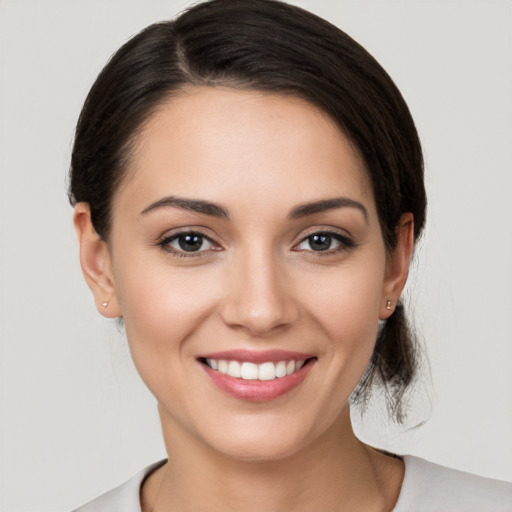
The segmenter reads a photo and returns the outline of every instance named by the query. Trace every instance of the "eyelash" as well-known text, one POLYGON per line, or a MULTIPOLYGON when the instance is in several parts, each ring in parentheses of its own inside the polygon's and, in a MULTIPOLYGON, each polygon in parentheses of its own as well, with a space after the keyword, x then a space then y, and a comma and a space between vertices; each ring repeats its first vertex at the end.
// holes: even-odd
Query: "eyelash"
MULTIPOLYGON (((189 236, 196 236, 201 238, 203 242, 207 242, 213 246, 219 247, 210 237, 199 231, 191 230, 186 230, 164 237, 155 244, 160 247, 166 252, 175 257, 184 258, 204 256, 204 252, 217 251, 223 250, 221 248, 209 249, 197 251, 191 251, 179 250, 175 248, 171 248, 170 244, 179 240, 180 237, 189 236)), ((343 252, 358 246, 350 236, 331 230, 316 230, 303 237, 292 249, 297 252, 301 252, 301 250, 296 248, 315 236, 326 236, 338 242, 340 246, 330 249, 316 251, 311 249, 304 251, 313 254, 318 257, 327 256, 343 252)))
POLYGON ((317 251, 311 250, 305 251, 311 253, 317 257, 323 257, 344 252, 357 247, 357 245, 353 239, 349 235, 340 233, 341 232, 330 230, 316 230, 303 237, 299 243, 294 246, 294 249, 298 247, 310 239, 315 236, 324 236, 332 239, 339 243, 339 245, 333 249, 329 249, 317 251))
POLYGON ((166 252, 175 257, 185 258, 203 256, 205 252, 214 251, 218 251, 221 249, 211 249, 200 251, 190 251, 178 250, 174 248, 171 248, 170 244, 175 241, 179 240, 180 237, 191 236, 196 236, 201 238, 203 242, 206 241, 215 246, 215 242, 209 237, 200 231, 190 230, 185 230, 168 236, 164 236, 161 240, 157 242, 157 246, 161 247, 166 252))

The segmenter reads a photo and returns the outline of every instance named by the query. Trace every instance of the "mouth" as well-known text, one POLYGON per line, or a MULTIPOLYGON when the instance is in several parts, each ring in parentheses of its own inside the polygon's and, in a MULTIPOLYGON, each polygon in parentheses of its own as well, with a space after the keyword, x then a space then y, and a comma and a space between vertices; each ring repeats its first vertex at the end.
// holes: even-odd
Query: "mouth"
POLYGON ((276 363, 270 361, 259 364, 247 361, 243 361, 206 358, 203 362, 213 370, 225 375, 235 378, 249 380, 270 381, 279 378, 283 378, 295 373, 303 367, 305 363, 310 361, 312 358, 304 360, 283 360, 276 363))
POLYGON ((238 399, 253 401, 266 401, 278 398, 295 388, 304 380, 318 358, 307 354, 276 351, 259 353, 243 351, 233 351, 214 354, 197 358, 213 383, 223 391, 238 399))

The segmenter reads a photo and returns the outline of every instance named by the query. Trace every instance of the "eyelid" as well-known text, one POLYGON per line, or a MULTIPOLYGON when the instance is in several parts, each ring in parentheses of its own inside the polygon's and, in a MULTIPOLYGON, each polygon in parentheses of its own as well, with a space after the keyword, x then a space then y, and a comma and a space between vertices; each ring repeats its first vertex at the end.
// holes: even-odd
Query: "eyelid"
POLYGON ((324 225, 326 226, 321 225, 309 228, 302 232, 298 238, 298 243, 302 242, 307 238, 313 235, 318 234, 323 234, 336 235, 341 237, 345 239, 354 240, 353 236, 348 230, 332 226, 324 225))
POLYGON ((315 253, 318 255, 326 255, 354 248, 358 246, 353 237, 347 230, 342 229, 331 226, 318 226, 309 229, 304 233, 301 234, 300 238, 293 246, 293 250, 315 253), (340 242, 341 246, 336 248, 323 251, 318 251, 297 249, 299 245, 306 241, 310 237, 318 234, 322 234, 330 236, 340 242))
POLYGON ((218 251, 222 250, 221 246, 214 240, 212 236, 207 235, 202 228, 192 227, 183 227, 173 230, 167 231, 156 240, 155 245, 159 247, 167 253, 180 257, 192 257, 203 256, 207 253, 214 251, 218 251), (212 244, 213 247, 205 250, 193 251, 187 252, 174 248, 170 249, 170 243, 183 235, 198 235, 212 244))
MULTIPOLYGON (((165 231, 156 241, 154 245, 159 247, 166 252, 174 255, 187 257, 202 256, 213 251, 219 251, 223 250, 221 244, 216 241, 214 237, 206 233, 207 229, 197 226, 185 226, 165 231), (212 244, 213 247, 205 250, 193 251, 188 252, 168 248, 170 242, 182 235, 193 234, 200 236, 212 244)), ((314 226, 301 233, 300 238, 293 244, 292 249, 298 252, 307 252, 327 255, 332 253, 341 252, 358 246, 353 237, 347 230, 332 226, 314 226), (298 246, 304 242, 310 237, 317 234, 324 234, 335 238, 341 245, 333 249, 329 249, 324 251, 318 251, 298 249, 298 246)))
POLYGON ((165 230, 156 240, 155 245, 156 245, 167 239, 181 235, 186 234, 197 234, 206 238, 207 238, 213 242, 216 237, 214 233, 208 228, 204 226, 200 225, 184 225, 173 228, 170 228, 165 230))

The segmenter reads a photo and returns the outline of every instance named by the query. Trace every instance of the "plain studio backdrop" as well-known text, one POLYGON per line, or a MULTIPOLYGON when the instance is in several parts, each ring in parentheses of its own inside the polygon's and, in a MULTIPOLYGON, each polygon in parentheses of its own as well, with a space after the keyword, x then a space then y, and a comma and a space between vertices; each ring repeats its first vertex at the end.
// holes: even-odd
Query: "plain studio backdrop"
MULTIPOLYGON (((165 456, 155 401, 142 384, 131 363, 126 341, 115 324, 98 315, 79 268, 71 208, 66 200, 66 179, 74 127, 87 92, 108 57, 128 38, 152 22, 172 17, 191 2, 166 0, 70 1, 2 0, 0 8, 0 511, 17 512, 67 511, 124 481, 144 466, 165 456)), ((416 254, 408 290, 417 326, 431 359, 431 375, 419 389, 410 426, 427 419, 423 427, 408 431, 388 424, 381 408, 370 409, 362 420, 354 413, 355 428, 365 442, 399 453, 411 453, 445 465, 491 477, 512 480, 512 156, 512 47, 511 43, 512 3, 504 0, 372 1, 306 0, 298 3, 341 27, 369 50, 392 76, 408 102, 424 145, 429 206, 426 234, 416 254)))

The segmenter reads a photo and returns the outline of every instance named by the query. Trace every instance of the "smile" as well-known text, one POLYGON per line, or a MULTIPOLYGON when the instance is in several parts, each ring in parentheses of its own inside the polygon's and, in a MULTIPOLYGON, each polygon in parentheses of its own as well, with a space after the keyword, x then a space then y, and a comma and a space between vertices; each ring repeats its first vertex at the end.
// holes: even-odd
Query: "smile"
POLYGON ((317 361, 317 357, 312 354, 277 350, 258 352, 243 350, 228 351, 202 355, 198 360, 212 383, 222 391, 239 400, 262 402, 276 399, 290 392, 301 384, 317 361))
POLYGON ((245 361, 228 360, 220 359, 206 359, 206 364, 214 370, 231 377, 248 380, 270 381, 278 378, 282 378, 292 374, 299 370, 304 364, 306 360, 292 360, 288 361, 284 360, 276 363, 272 362, 265 362, 261 364, 245 361))

